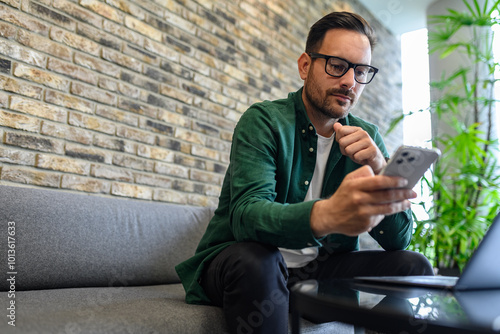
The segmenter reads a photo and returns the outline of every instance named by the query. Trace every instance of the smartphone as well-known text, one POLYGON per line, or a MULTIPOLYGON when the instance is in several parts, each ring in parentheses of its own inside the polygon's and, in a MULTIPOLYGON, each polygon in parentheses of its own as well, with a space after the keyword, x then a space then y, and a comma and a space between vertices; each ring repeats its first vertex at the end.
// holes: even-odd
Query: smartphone
POLYGON ((392 157, 391 157, 386 166, 381 172, 381 175, 394 176, 402 177, 408 180, 408 185, 404 188, 412 189, 417 183, 427 170, 437 159, 440 155, 440 151, 436 149, 428 149, 419 147, 407 146, 404 145, 399 147, 392 157))

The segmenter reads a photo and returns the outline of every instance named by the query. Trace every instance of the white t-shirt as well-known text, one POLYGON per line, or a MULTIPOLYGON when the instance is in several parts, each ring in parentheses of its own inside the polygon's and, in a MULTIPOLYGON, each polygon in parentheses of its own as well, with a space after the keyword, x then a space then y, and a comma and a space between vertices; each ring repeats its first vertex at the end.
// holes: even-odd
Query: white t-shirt
MULTIPOLYGON (((321 194, 325 171, 327 162, 334 139, 334 134, 329 138, 318 135, 317 153, 315 169, 304 202, 322 197, 321 194)), ((283 256, 288 268, 299 268, 304 266, 315 259, 318 255, 318 247, 308 247, 310 248, 298 249, 291 249, 279 248, 283 256)))

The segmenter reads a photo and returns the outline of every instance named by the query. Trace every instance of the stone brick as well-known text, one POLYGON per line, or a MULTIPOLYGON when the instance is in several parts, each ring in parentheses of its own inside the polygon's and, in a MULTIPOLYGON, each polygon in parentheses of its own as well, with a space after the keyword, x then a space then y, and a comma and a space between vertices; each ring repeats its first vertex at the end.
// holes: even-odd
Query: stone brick
POLYGON ((189 168, 184 167, 177 165, 158 162, 155 165, 155 169, 153 170, 157 173, 173 176, 182 178, 187 179, 189 176, 189 168))
POLYGON ((217 197, 220 195, 221 191, 221 186, 213 185, 209 184, 203 186, 203 194, 208 196, 217 197))
POLYGON ((190 173, 190 180, 201 182, 209 184, 222 185, 223 177, 222 175, 208 172, 200 171, 201 170, 192 169, 190 173))
POLYGON ((141 145, 138 145, 137 155, 141 157, 147 158, 160 161, 169 162, 173 162, 174 160, 174 152, 172 151, 157 147, 144 145, 140 144, 141 145))
POLYGON ((194 145, 193 144, 191 153, 195 156, 207 158, 214 160, 218 160, 220 159, 220 155, 218 151, 210 149, 198 145, 194 145))
POLYGON ((191 123, 189 119, 182 115, 172 112, 165 110, 160 110, 158 114, 158 119, 167 123, 180 126, 183 127, 189 127, 191 123))
POLYGON ((143 159, 136 157, 123 154, 119 154, 115 153, 113 157, 113 164, 118 166, 125 167, 137 170, 152 172, 154 168, 154 162, 149 160, 143 159))
POLYGON ((60 181, 60 174, 56 173, 32 169, 27 169, 22 167, 12 166, 3 166, 1 172, 1 180, 24 184, 30 185, 34 185, 47 187, 58 188, 60 181))
MULTIPOLYGON (((207 135, 212 136, 218 137, 219 133, 220 133, 219 128, 200 122, 197 121, 193 121, 193 127, 192 125, 193 130, 200 132, 207 135)), ((201 116, 204 113, 200 113, 201 116)))
POLYGON ((173 110, 175 107, 175 103, 172 99, 158 96, 149 92, 146 92, 142 91, 140 95, 140 99, 145 102, 146 102, 150 105, 152 105, 158 107, 162 109, 173 110))
POLYGON ((190 205, 208 207, 216 207, 218 203, 218 199, 217 198, 213 198, 201 195, 193 194, 189 194, 188 197, 188 204, 190 205))
POLYGON ((18 7, 20 6, 21 2, 21 0, 0 0, 0 1, 9 5, 13 7, 19 8, 18 7))
POLYGON ((82 129, 70 126, 43 121, 42 124, 40 133, 49 136, 64 139, 68 141, 72 141, 86 145, 92 144, 93 134, 89 131, 82 129))
POLYGON ((205 99, 199 98, 201 97, 196 96, 193 101, 193 105, 200 109, 205 111, 211 113, 218 115, 222 115, 227 107, 222 106, 212 102, 205 99))
POLYGON ((144 9, 150 13, 154 13, 154 14, 162 17, 166 7, 167 9, 168 7, 169 6, 165 6, 165 0, 155 0, 153 1, 144 1, 139 3, 140 7, 144 9))
POLYGON ((209 100, 216 103, 228 107, 226 108, 234 109, 236 105, 236 101, 235 100, 231 98, 215 92, 209 92, 208 97, 209 100))
POLYGON ((91 147, 83 146, 76 144, 71 143, 67 143, 65 151, 66 156, 70 157, 89 161, 102 163, 111 164, 112 160, 112 153, 102 150, 91 147))
POLYGON ((198 74, 195 74, 193 79, 195 83, 203 87, 208 88, 214 91, 221 92, 222 92, 222 84, 218 81, 213 79, 208 76, 209 74, 206 76, 198 74))
POLYGON ((118 10, 100 1, 96 0, 80 0, 79 2, 81 6, 87 8, 93 12, 102 16, 110 20, 117 22, 122 23, 123 21, 124 14, 118 10))
POLYGON ((25 81, 21 81, 7 76, 0 75, 0 88, 1 90, 15 93, 36 99, 40 100, 42 98, 43 88, 30 84, 25 81))
POLYGON ((140 95, 140 91, 137 87, 112 79, 105 77, 101 77, 99 80, 99 87, 104 89, 110 91, 126 96, 130 98, 138 98, 140 95))
POLYGON ((145 143, 152 145, 154 144, 156 140, 156 136, 148 132, 141 130, 121 125, 117 125, 116 134, 119 137, 121 137, 145 143))
POLYGON ((121 111, 107 106, 103 106, 99 105, 96 109, 96 115, 112 120, 117 122, 124 123, 131 126, 137 126, 139 122, 139 116, 135 115, 128 112, 121 111))
POLYGON ((174 51, 172 48, 170 48, 162 43, 147 39, 145 39, 144 44, 144 48, 149 51, 162 57, 174 62, 178 62, 180 57, 179 53, 174 51))
MULTIPOLYGON (((0 90, 0 108, 8 108, 9 106, 9 94, 0 90)), ((1 86, 0 88, 1 90, 1 86)))
POLYGON ((79 66, 59 60, 54 58, 50 58, 48 62, 47 69, 57 73, 62 74, 71 78, 79 80, 87 83, 93 85, 97 85, 98 79, 94 72, 91 71, 79 66))
POLYGON ((109 49, 102 49, 102 58, 116 64, 130 69, 136 72, 142 72, 142 63, 134 58, 109 49))
POLYGON ((49 103, 57 105, 63 107, 80 111, 89 114, 93 113, 94 109, 94 104, 78 97, 71 95, 66 94, 58 91, 47 90, 45 94, 45 101, 49 103))
POLYGON ((187 180, 177 179, 172 182, 172 187, 170 187, 174 190, 180 191, 188 193, 195 192, 196 190, 196 185, 194 182, 187 180))
POLYGON ((141 47, 138 47, 127 43, 124 47, 122 51, 125 54, 129 55, 146 63, 154 65, 158 65, 160 62, 160 58, 154 54, 146 51, 141 47))
POLYGON ((13 8, 5 6, 0 6, 0 20, 8 22, 24 28, 30 31, 43 35, 47 36, 49 32, 50 28, 49 24, 31 16, 13 8))
POLYGON ((172 13, 167 12, 165 15, 165 20, 170 24, 188 32, 193 35, 196 33, 197 24, 201 24, 203 23, 203 19, 202 18, 198 16, 197 21, 194 15, 191 18, 191 20, 187 20, 180 16, 172 13))
POLYGON ((19 96, 13 96, 11 99, 10 108, 17 111, 36 116, 55 121, 60 122, 66 122, 67 118, 67 112, 65 109, 42 102, 19 96))
POLYGON ((70 125, 76 126, 108 134, 114 134, 116 130, 116 125, 112 122, 106 121, 100 118, 82 114, 74 112, 70 112, 69 121, 68 121, 70 125))
POLYGON ((173 140, 173 139, 161 136, 157 138, 157 142, 156 145, 167 148, 171 150, 177 151, 185 153, 189 153, 192 146, 188 143, 184 143, 177 140, 173 140))
POLYGON ((137 143, 114 137, 110 137, 105 135, 97 134, 94 135, 93 144, 95 146, 108 149, 115 151, 132 154, 135 154, 137 150, 137 143))
POLYGON ((0 163, 6 163, 18 165, 34 166, 35 162, 36 154, 28 151, 5 147, 0 146, 0 163))
POLYGON ((41 53, 31 50, 25 48, 19 45, 15 44, 9 40, 5 40, 1 39, 0 42, 0 54, 7 55, 11 58, 33 65, 40 67, 42 67, 45 65, 47 57, 41 53))
POLYGON ((206 161, 199 159, 195 157, 184 155, 176 154, 175 157, 174 162, 179 165, 201 169, 205 169, 206 167, 206 161))
POLYGON ((86 25, 79 24, 77 29, 77 33, 82 36, 95 42, 103 46, 111 48, 116 50, 120 50, 122 45, 122 41, 116 37, 113 36, 99 29, 86 25))
POLYGON ((118 196, 135 198, 142 199, 151 200, 153 197, 153 191, 151 188, 143 186, 123 183, 116 183, 116 182, 112 184, 111 191, 112 194, 118 196))
POLYGON ((130 171, 124 168, 120 168, 103 165, 97 164, 93 164, 91 170, 91 175, 97 178, 102 178, 112 180, 128 182, 134 182, 134 174, 130 171))
POLYGON ((101 27, 103 19, 99 16, 89 11, 84 9, 76 4, 70 1, 66 0, 53 0, 53 7, 79 20, 80 21, 85 22, 92 25, 96 27, 101 27))
POLYGON ((149 66, 146 66, 144 70, 144 75, 151 79, 152 79, 161 83, 163 83, 174 86, 178 85, 179 80, 178 79, 178 78, 170 73, 165 72, 161 70, 159 70, 149 66))
POLYGON ((186 194, 177 192, 172 190, 164 189, 155 189, 154 192, 153 199, 157 201, 161 201, 165 202, 181 204, 188 204, 188 200, 186 194))
POLYGON ((98 56, 101 48, 99 44, 86 38, 62 29, 55 27, 53 27, 50 32, 50 38, 56 41, 64 44, 81 51, 91 55, 98 56))
POLYGON ((15 39, 17 32, 18 29, 12 25, 4 22, 0 22, 0 37, 7 39, 15 39))
POLYGON ((138 6, 135 5, 129 1, 123 0, 107 0, 107 3, 114 7, 115 7, 128 14, 132 15, 141 20, 144 20, 146 16, 146 12, 138 6))
POLYGON ((162 41, 162 33, 156 29, 150 26, 144 22, 130 16, 126 16, 125 19, 125 26, 135 31, 136 31, 149 38, 157 41, 160 42, 162 41))
POLYGON ((162 60, 162 62, 160 66, 161 69, 167 72, 174 74, 178 77, 183 78, 191 81, 194 75, 193 72, 180 65, 173 62, 162 60))
POLYGON ((76 22, 73 19, 66 16, 47 7, 33 1, 29 1, 29 12, 43 19, 54 23, 57 25, 69 30, 74 30, 76 26, 76 22))
POLYGON ((120 76, 121 68, 117 66, 106 61, 103 61, 95 57, 80 53, 75 53, 74 60, 75 64, 88 68, 115 78, 117 78, 120 76))
POLYGON ((36 167, 44 169, 48 169, 70 173, 83 175, 87 175, 90 170, 90 163, 69 158, 65 157, 45 154, 38 154, 36 161, 36 167))
POLYGON ((149 80, 145 77, 131 72, 122 71, 120 79, 126 82, 139 87, 143 88, 152 92, 157 93, 159 90, 159 84, 153 81, 149 80))
POLYGON ((105 20, 103 23, 103 29, 108 32, 116 36, 131 42, 136 45, 144 45, 147 38, 143 36, 138 33, 127 28, 122 25, 114 23, 115 22, 105 20))
POLYGON ((193 100, 193 98, 192 94, 180 90, 166 85, 161 85, 160 92, 161 94, 172 98, 178 100, 187 104, 192 104, 193 100))
POLYGON ((95 88, 95 87, 75 82, 73 82, 71 86, 71 93, 87 98, 94 101, 109 105, 116 106, 117 102, 117 97, 113 94, 107 92, 103 90, 95 88))
POLYGON ((154 187, 169 188, 171 188, 172 184, 172 180, 169 178, 161 176, 156 174, 136 173, 134 173, 135 183, 147 185, 154 187))
POLYGON ((146 104, 142 104, 135 101, 129 100, 124 98, 120 98, 118 105, 119 108, 133 112, 137 114, 147 116, 151 118, 156 118, 156 116, 158 112, 158 108, 153 107, 146 104))
POLYGON ((70 80, 64 78, 58 75, 32 67, 29 67, 23 64, 14 64, 14 70, 13 72, 14 76, 28 80, 37 83, 41 84, 45 86, 59 90, 66 91, 69 89, 70 84, 70 80))
POLYGON ((61 188, 75 190, 85 192, 94 193, 109 194, 111 187, 111 183, 107 181, 92 178, 73 175, 68 174, 62 176, 61 184, 61 188))
POLYGON ((213 149, 219 152, 229 152, 231 148, 231 141, 229 140, 223 140, 216 138, 211 137, 207 137, 206 143, 205 147, 213 149))
POLYGON ((204 137, 200 134, 195 132, 180 128, 177 128, 175 132, 175 138, 181 139, 187 141, 191 143, 202 145, 204 144, 204 137))
MULTIPOLYGON (((207 65, 200 60, 200 57, 196 56, 193 58, 182 55, 180 58, 180 64, 192 70, 192 71, 200 73, 206 76, 210 76, 210 66, 207 65)), ((211 67, 215 67, 214 63, 211 67)))
POLYGON ((182 42, 168 35, 167 34, 166 41, 174 50, 175 50, 180 53, 185 54, 190 54, 192 53, 192 49, 189 45, 182 42))
POLYGON ((205 97, 209 95, 209 94, 206 89, 198 85, 192 83, 182 82, 180 85, 182 88, 184 90, 191 94, 191 95, 196 96, 205 97))
POLYGON ((141 118, 140 121, 140 127, 143 129, 149 130, 153 132, 169 136, 172 136, 174 132, 174 128, 171 126, 164 124, 163 122, 151 120, 152 119, 141 118))
POLYGON ((0 109, 0 125, 16 129, 32 132, 38 132, 40 128, 41 121, 36 118, 14 113, 7 112, 0 109))
POLYGON ((5 136, 4 143, 8 145, 20 147, 33 150, 38 151, 60 154, 64 153, 64 145, 62 141, 47 138, 43 138, 38 136, 29 134, 21 133, 10 132, 6 131, 5 136))

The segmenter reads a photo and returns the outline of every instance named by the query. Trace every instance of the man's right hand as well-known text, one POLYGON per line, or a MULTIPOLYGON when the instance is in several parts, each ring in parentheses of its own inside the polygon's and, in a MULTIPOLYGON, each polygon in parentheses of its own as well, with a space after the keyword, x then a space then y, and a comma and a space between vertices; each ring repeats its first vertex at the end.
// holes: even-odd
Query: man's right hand
POLYGON ((416 197, 416 192, 403 188, 408 182, 403 178, 375 175, 370 166, 363 166, 347 175, 337 190, 330 198, 316 202, 312 209, 310 222, 312 231, 317 238, 328 234, 337 233, 349 236, 356 236, 366 231, 370 231, 381 222, 385 215, 395 214, 411 207, 408 200, 416 197))

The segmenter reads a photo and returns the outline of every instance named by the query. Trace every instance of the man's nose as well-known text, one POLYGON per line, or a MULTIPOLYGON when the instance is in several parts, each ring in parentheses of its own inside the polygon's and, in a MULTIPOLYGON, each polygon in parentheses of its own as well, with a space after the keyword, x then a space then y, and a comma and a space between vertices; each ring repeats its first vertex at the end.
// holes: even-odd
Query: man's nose
POLYGON ((348 89, 352 89, 355 85, 356 83, 355 79, 354 68, 350 68, 340 79, 341 81, 340 83, 342 87, 344 87, 348 89))

